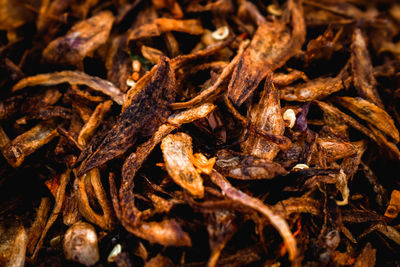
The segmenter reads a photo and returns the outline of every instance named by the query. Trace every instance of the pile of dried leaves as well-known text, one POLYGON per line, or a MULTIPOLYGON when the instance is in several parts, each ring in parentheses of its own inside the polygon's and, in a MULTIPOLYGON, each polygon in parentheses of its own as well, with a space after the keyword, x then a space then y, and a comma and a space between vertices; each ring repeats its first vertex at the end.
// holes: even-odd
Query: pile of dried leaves
POLYGON ((0 150, 0 266, 56 266, 80 263, 85 265, 150 266, 353 266, 396 265, 400 254, 399 130, 400 119, 400 5, 396 1, 340 0, 270 0, 151 0, 0 0, 0 150))

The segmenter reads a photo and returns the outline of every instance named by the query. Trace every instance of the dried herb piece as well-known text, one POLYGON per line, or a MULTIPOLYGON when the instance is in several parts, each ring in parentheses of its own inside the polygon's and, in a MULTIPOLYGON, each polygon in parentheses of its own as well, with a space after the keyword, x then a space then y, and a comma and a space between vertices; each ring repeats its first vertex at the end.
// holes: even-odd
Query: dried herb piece
POLYGON ((214 170, 210 177, 213 182, 231 199, 240 203, 245 206, 249 207, 263 214, 278 231, 282 237, 284 241, 289 253, 289 257, 292 262, 294 266, 300 265, 297 248, 296 241, 293 236, 287 223, 283 218, 278 215, 274 214, 262 201, 256 198, 251 197, 239 190, 235 188, 220 174, 214 170))
POLYGON ((110 11, 103 11, 88 19, 75 24, 68 32, 65 36, 53 40, 43 51, 43 58, 52 63, 67 65, 75 65, 79 63, 87 56, 94 52, 98 47, 106 42, 108 38, 114 21, 114 17, 110 11))
POLYGON ((381 108, 383 108, 383 104, 381 99, 377 90, 377 82, 373 74, 373 68, 370 56, 367 47, 367 42, 364 35, 358 27, 353 33, 352 42, 352 47, 351 62, 352 66, 353 78, 354 85, 357 91, 359 96, 367 100, 381 108))
POLYGON ((9 143, 3 147, 2 152, 4 157, 6 158, 10 165, 16 168, 20 166, 24 162, 25 158, 34 152, 39 148, 44 145, 48 143, 54 138, 58 135, 56 128, 57 126, 56 121, 52 121, 44 122, 40 123, 28 131, 20 135, 14 139, 9 143))
POLYGON ((246 50, 234 69, 233 74, 228 87, 228 95, 231 100, 236 106, 240 106, 257 87, 261 80, 278 68, 282 66, 289 59, 298 53, 305 39, 305 26, 302 7, 300 1, 294 0, 288 1, 288 9, 290 13, 292 21, 292 30, 291 35, 283 21, 277 21, 273 23, 264 23, 259 26, 249 46, 246 50))
POLYGON ((28 77, 21 80, 13 87, 12 91, 17 91, 29 86, 44 85, 55 85, 63 83, 68 83, 72 85, 85 85, 93 89, 111 97, 114 101, 120 105, 122 105, 124 101, 122 92, 110 82, 97 77, 87 75, 87 74, 77 71, 62 71, 60 72, 51 73, 45 74, 39 74, 35 76, 28 77))
POLYGON ((152 135, 161 124, 166 121, 170 113, 167 105, 174 100, 175 96, 174 86, 175 78, 168 59, 162 58, 157 67, 154 75, 148 85, 132 97, 131 103, 120 115, 116 123, 103 140, 97 149, 83 162, 79 171, 78 176, 96 167, 101 165, 114 158, 126 152, 134 143, 138 136, 147 136, 152 135))
POLYGON ((391 194, 390 202, 385 212, 384 216, 389 218, 391 219, 395 219, 400 211, 400 191, 396 190, 393 190, 391 194))
POLYGON ((192 141, 190 136, 184 133, 178 133, 173 135, 169 135, 164 138, 161 144, 166 169, 173 180, 180 186, 188 191, 194 196, 199 198, 203 198, 204 194, 203 180, 193 164, 192 159, 193 161, 192 141))
POLYGON ((349 97, 338 97, 337 102, 347 108, 358 116, 384 133, 393 138, 393 139, 397 144, 399 141, 399 132, 396 127, 393 120, 387 112, 374 104, 366 100, 359 97, 355 98, 349 97))
MULTIPOLYGON (((282 115, 279 97, 279 93, 273 84, 266 82, 265 85, 264 90, 261 95, 259 103, 253 106, 249 113, 250 121, 256 128, 261 129, 271 134, 280 136, 283 135, 285 128, 285 124, 282 115)), ((279 151, 279 146, 251 132, 248 138, 241 146, 243 152, 251 155, 269 160, 273 160, 279 151)))

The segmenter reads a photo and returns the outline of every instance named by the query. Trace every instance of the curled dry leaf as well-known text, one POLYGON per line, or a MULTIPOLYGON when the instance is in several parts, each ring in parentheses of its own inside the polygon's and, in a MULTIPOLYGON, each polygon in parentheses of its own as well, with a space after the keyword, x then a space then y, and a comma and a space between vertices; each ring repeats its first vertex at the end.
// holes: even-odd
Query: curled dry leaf
POLYGON ((87 75, 87 74, 77 71, 62 71, 60 72, 51 73, 45 74, 39 74, 35 76, 28 77, 21 80, 12 88, 13 91, 17 91, 29 86, 45 85, 47 86, 51 85, 55 85, 63 83, 68 83, 72 85, 85 85, 93 89, 111 97, 114 101, 120 105, 122 105, 124 101, 124 97, 120 90, 114 85, 110 82, 97 77, 87 75))
POLYGON ((56 121, 52 120, 53 121, 43 122, 37 125, 28 131, 20 135, 3 147, 2 151, 3 155, 7 160, 10 165, 16 168, 20 166, 24 162, 25 158, 34 152, 39 148, 48 143, 54 138, 58 135, 57 130, 56 131, 57 126, 56 121))
POLYGON ((253 209, 259 212, 266 217, 269 221, 277 230, 280 234, 287 248, 289 253, 289 257, 292 262, 292 265, 299 266, 300 264, 298 256, 298 251, 295 238, 293 236, 287 223, 283 218, 276 214, 269 208, 260 200, 252 197, 235 188, 220 174, 214 170, 210 177, 213 182, 227 195, 227 197, 243 205, 253 209))
POLYGON ((240 106, 250 95, 257 87, 261 80, 278 68, 282 66, 289 59, 296 54, 304 42, 306 33, 302 7, 300 1, 296 0, 290 0, 288 3, 288 9, 291 15, 292 23, 292 32, 290 34, 285 24, 281 21, 277 21, 272 24, 268 23, 264 23, 259 26, 249 46, 246 50, 234 69, 233 74, 228 87, 228 96, 236 106, 240 106))
POLYGON ((396 144, 399 142, 399 132, 395 125, 393 120, 387 112, 374 104, 366 100, 359 97, 355 98, 349 97, 337 97, 337 102, 348 109, 355 114, 387 135, 393 138, 396 144))
POLYGON ((79 63, 87 56, 94 52, 98 47, 106 42, 109 36, 114 20, 113 14, 109 11, 103 11, 88 19, 75 24, 68 32, 65 36, 55 39, 47 46, 43 52, 43 58, 52 63, 71 65, 75 65, 79 63))
POLYGON ((204 192, 203 181, 198 170, 193 166, 193 159, 192 140, 190 136, 184 133, 178 133, 173 135, 171 134, 167 136, 162 140, 161 147, 166 168, 170 176, 176 183, 196 197, 201 198, 204 196, 204 192))
POLYGON ((361 97, 367 100, 381 108, 383 108, 383 104, 381 99, 377 90, 377 82, 373 74, 373 68, 370 56, 367 47, 367 42, 364 35, 358 27, 353 33, 352 42, 352 47, 351 62, 352 66, 353 78, 354 85, 360 97, 361 97))
POLYGON ((168 104, 174 100, 175 96, 174 84, 175 78, 171 68, 168 58, 162 58, 156 68, 156 71, 148 84, 141 90, 134 95, 129 106, 121 113, 116 123, 113 127, 107 134, 99 146, 82 164, 77 176, 79 176, 88 171, 103 164, 112 159, 124 153, 132 146, 139 135, 144 136, 151 136, 163 122, 165 122, 170 113, 168 104))

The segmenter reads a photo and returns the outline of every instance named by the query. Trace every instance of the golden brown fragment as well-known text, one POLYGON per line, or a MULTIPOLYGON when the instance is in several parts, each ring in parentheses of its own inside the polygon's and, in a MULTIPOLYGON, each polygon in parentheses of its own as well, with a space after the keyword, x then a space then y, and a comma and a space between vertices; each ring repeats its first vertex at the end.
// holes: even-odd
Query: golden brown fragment
POLYGON ((384 133, 393 138, 396 144, 399 142, 399 132, 395 125, 393 120, 387 112, 374 104, 364 99, 359 97, 355 98, 349 97, 338 97, 337 102, 348 109, 355 114, 384 133))
POLYGON ((46 224, 47 219, 49 211, 50 211, 50 205, 51 203, 49 198, 47 197, 43 197, 40 204, 39 208, 38 208, 35 220, 32 224, 29 230, 27 240, 28 238, 27 245, 27 254, 32 254, 36 246, 36 244, 41 235, 42 232, 46 224))
POLYGON ((163 52, 157 49, 143 45, 141 48, 141 52, 144 58, 145 58, 151 62, 151 63, 156 64, 159 60, 161 56, 164 56, 163 52))
POLYGON ((178 103, 174 103, 169 106, 174 109, 181 109, 191 107, 201 102, 206 100, 212 96, 218 94, 222 89, 222 85, 226 78, 227 79, 233 70, 235 66, 241 58, 248 44, 248 41, 243 41, 240 45, 237 54, 231 61, 223 70, 218 79, 214 84, 189 101, 178 103))
POLYGON ((285 23, 281 21, 277 21, 273 23, 264 23, 259 26, 249 46, 235 67, 228 89, 228 95, 234 105, 239 106, 244 102, 257 87, 261 80, 278 68, 282 66, 289 59, 298 53, 305 39, 306 32, 302 6, 300 0, 288 0, 288 9, 290 13, 292 21, 292 32, 289 33, 285 23))
POLYGON ((391 219, 395 219, 398 215, 400 212, 400 191, 396 190, 393 190, 391 194, 390 202, 385 212, 384 216, 389 218, 391 219))
POLYGON ((129 41, 133 41, 138 39, 159 36, 163 33, 174 31, 183 32, 194 35, 198 35, 202 34, 204 30, 199 20, 193 19, 181 20, 166 18, 156 18, 153 23, 149 24, 145 24, 140 26, 129 33, 128 38, 129 41))
POLYGON ((350 82, 349 76, 347 72, 347 67, 344 67, 342 71, 336 77, 318 78, 309 81, 305 83, 292 86, 288 86, 281 90, 281 99, 288 101, 294 101, 305 102, 322 99, 332 94, 341 90, 347 86, 350 82))
POLYGON ((110 100, 103 103, 100 103, 96 108, 86 123, 82 128, 79 134, 77 141, 82 147, 84 147, 91 136, 92 136, 103 121, 105 116, 109 111, 112 105, 112 101, 110 100))
POLYGON ((58 187, 57 188, 55 196, 55 203, 54 207, 52 211, 42 232, 31 257, 32 260, 35 260, 39 251, 42 246, 47 233, 56 220, 61 211, 65 196, 65 193, 66 187, 70 179, 70 171, 68 168, 65 172, 60 175, 60 183, 58 187))
POLYGON ((276 229, 280 234, 288 250, 289 254, 289 258, 292 262, 292 266, 300 266, 300 260, 298 256, 298 251, 296 243, 296 239, 294 238, 286 221, 280 216, 276 214, 261 201, 260 199, 254 198, 237 189, 230 184, 224 177, 215 170, 211 174, 210 178, 222 191, 227 197, 259 212, 266 217, 269 221, 276 229))
POLYGON ((75 192, 77 198, 79 210, 83 217, 89 221, 97 225, 106 230, 112 230, 115 223, 111 204, 108 199, 100 179, 100 173, 97 167, 79 177, 76 177, 76 181, 75 192), (89 198, 96 199, 101 209, 101 214, 94 211, 90 205, 89 198), (90 190, 88 188, 92 188, 92 195, 90 190))
POLYGON ((68 83, 72 85, 85 85, 93 89, 111 97, 114 101, 120 105, 122 105, 124 101, 124 96, 118 88, 110 82, 102 79, 98 77, 90 76, 82 72, 76 71, 60 71, 62 72, 57 72, 45 74, 38 74, 38 75, 25 78, 19 81, 12 89, 13 92, 17 91, 29 86, 44 85, 55 85, 63 83, 68 83))
POLYGON ((23 162, 25 158, 34 152, 39 148, 48 143, 58 135, 57 130, 57 125, 56 121, 53 120, 49 121, 40 123, 28 131, 18 136, 2 148, 2 152, 3 156, 7 159, 8 163, 15 168, 19 167, 23 162))
POLYGON ((17 231, 17 232, 11 246, 11 254, 9 258, 9 260, 5 266, 6 267, 21 267, 25 266, 25 257, 28 239, 26 231, 24 226, 21 224, 17 231))
POLYGON ((156 256, 152 258, 148 261, 145 263, 144 267, 171 267, 175 266, 172 261, 168 258, 160 254, 157 254, 156 256))
POLYGON ((87 56, 91 55, 98 47, 106 42, 110 33, 114 20, 113 14, 109 11, 103 11, 86 20, 79 22, 72 27, 65 36, 55 39, 47 46, 43 52, 43 58, 52 63, 67 65, 75 65, 79 63, 87 56))
POLYGON ((367 43, 366 38, 359 28, 354 30, 352 40, 352 44, 351 48, 352 50, 351 59, 353 78, 354 85, 357 91, 359 96, 367 100, 381 108, 384 108, 383 103, 381 99, 377 90, 377 82, 373 74, 373 68, 370 56, 367 47, 367 43))
MULTIPOLYGON (((253 106, 249 113, 249 119, 254 127, 264 130, 269 133, 275 135, 283 135, 285 128, 285 123, 282 116, 278 91, 273 84, 266 82, 265 85, 264 90, 261 94, 260 100, 257 104, 253 106)), ((242 151, 247 154, 269 160, 273 160, 279 151, 279 146, 251 132, 248 138, 241 146, 242 151)))
POLYGON ((194 166, 193 163, 192 138, 188 135, 184 133, 178 133, 173 135, 171 134, 167 136, 162 140, 161 147, 166 168, 169 174, 174 181, 183 188, 190 192, 194 197, 202 198, 204 195, 203 179, 201 178, 200 174, 194 166))
POLYGON ((375 266, 376 256, 376 249, 373 249, 371 243, 367 243, 357 258, 355 263, 354 266, 355 267, 371 267, 375 266))
POLYGON ((4 131, 3 127, 0 126, 0 149, 2 150, 5 146, 6 145, 10 142, 10 140, 6 133, 4 131))

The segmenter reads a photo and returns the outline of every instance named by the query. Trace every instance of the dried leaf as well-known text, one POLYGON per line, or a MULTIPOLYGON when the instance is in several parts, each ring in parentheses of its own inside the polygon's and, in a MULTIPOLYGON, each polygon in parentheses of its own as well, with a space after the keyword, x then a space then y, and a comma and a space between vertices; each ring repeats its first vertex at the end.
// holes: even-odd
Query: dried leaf
POLYGON ((290 34, 286 26, 281 22, 276 22, 272 24, 264 23, 259 26, 249 46, 246 50, 234 69, 233 74, 228 87, 228 96, 236 106, 240 106, 250 95, 257 87, 261 80, 278 68, 282 66, 289 59, 298 53, 305 39, 305 26, 302 7, 299 0, 289 0, 288 7, 292 17, 292 33, 290 34))
POLYGON ((158 65, 157 70, 151 79, 150 83, 139 92, 133 96, 131 103, 120 115, 117 122, 107 134, 99 146, 82 164, 77 176, 79 176, 92 169, 99 166, 116 157, 126 152, 134 143, 138 136, 148 136, 153 134, 162 123, 166 121, 170 113, 167 105, 174 100, 175 96, 174 85, 175 79, 168 58, 163 58, 158 65))
POLYGON ((164 138, 161 144, 165 166, 169 174, 174 181, 183 188, 190 192, 194 197, 203 198, 204 194, 203 180, 200 175, 200 174, 194 166, 192 162, 193 157, 192 144, 192 140, 190 136, 184 133, 178 133, 174 135, 169 135, 164 138))
POLYGON ((72 85, 85 85, 93 89, 111 97, 114 101, 120 105, 122 105, 124 101, 124 97, 120 90, 116 87, 110 82, 106 80, 101 79, 97 77, 87 75, 87 74, 77 71, 63 71, 59 72, 44 74, 38 74, 38 75, 25 78, 20 81, 13 87, 12 91, 14 92, 22 89, 29 86, 44 85, 55 85, 63 83, 68 83, 72 85))
POLYGON ((398 143, 400 139, 399 138, 399 132, 396 127, 393 120, 387 112, 374 104, 370 102, 359 97, 355 98, 349 97, 339 97, 337 102, 347 108, 352 112, 375 127, 394 139, 395 142, 398 143))
POLYGON ((104 44, 107 40, 114 21, 114 17, 110 11, 103 11, 88 19, 75 24, 65 36, 55 39, 47 46, 43 52, 43 58, 52 63, 67 65, 75 65, 79 63, 87 56, 94 52, 100 45, 104 44))
POLYGON ((396 190, 393 190, 391 194, 390 202, 385 212, 384 216, 387 217, 391 219, 395 219, 398 215, 400 211, 400 191, 396 190))

